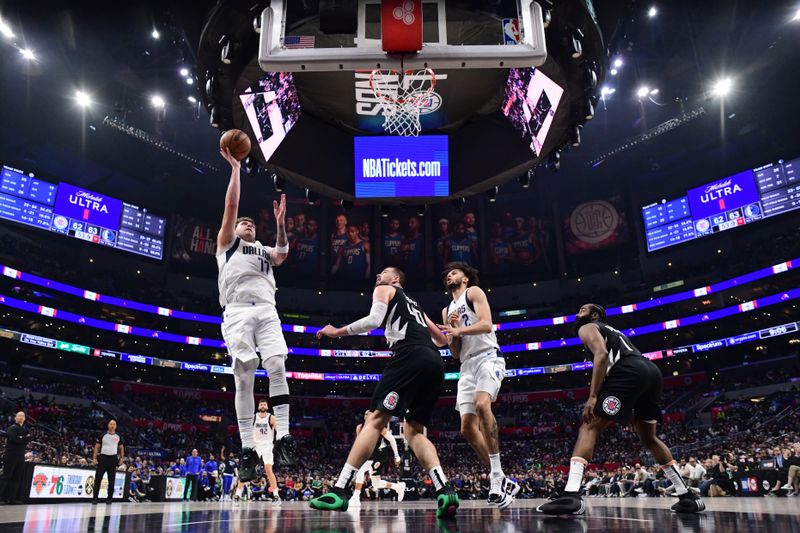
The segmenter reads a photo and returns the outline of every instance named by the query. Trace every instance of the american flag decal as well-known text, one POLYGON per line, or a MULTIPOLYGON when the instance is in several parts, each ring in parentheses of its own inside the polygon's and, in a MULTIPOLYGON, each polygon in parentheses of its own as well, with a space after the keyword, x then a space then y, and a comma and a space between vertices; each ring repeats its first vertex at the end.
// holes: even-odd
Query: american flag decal
POLYGON ((289 49, 293 49, 314 48, 315 42, 315 36, 307 36, 284 36, 284 47, 289 49))

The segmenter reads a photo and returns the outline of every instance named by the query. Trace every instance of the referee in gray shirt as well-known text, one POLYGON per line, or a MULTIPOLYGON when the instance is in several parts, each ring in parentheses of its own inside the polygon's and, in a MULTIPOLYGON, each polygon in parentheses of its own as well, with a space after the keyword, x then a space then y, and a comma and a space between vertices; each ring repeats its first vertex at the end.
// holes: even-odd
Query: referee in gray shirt
POLYGON ((124 458, 124 446, 121 438, 116 432, 117 423, 113 419, 108 422, 108 429, 106 433, 96 441, 93 456, 93 463, 96 467, 92 503, 97 504, 103 473, 107 474, 108 479, 107 504, 112 503, 116 470, 118 465, 122 465, 124 458))

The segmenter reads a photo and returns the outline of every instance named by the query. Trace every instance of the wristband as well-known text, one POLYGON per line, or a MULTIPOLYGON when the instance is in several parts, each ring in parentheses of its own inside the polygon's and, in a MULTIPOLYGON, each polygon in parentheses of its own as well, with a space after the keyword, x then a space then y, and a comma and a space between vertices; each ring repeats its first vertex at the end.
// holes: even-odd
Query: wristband
POLYGON ((275 250, 277 253, 288 254, 289 252, 289 244, 282 246, 276 246, 275 250))

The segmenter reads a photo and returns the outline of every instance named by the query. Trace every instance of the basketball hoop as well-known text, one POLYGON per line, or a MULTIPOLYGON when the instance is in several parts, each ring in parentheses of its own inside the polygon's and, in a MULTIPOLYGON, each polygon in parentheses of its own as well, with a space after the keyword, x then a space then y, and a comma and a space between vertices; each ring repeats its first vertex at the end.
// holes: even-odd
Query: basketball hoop
POLYGON ((392 69, 388 70, 377 69, 372 71, 370 77, 370 88, 383 107, 384 129, 387 133, 402 136, 417 136, 421 130, 420 119, 421 109, 429 104, 431 94, 434 90, 436 81, 434 70, 427 68, 416 71, 412 70, 400 71, 392 69))

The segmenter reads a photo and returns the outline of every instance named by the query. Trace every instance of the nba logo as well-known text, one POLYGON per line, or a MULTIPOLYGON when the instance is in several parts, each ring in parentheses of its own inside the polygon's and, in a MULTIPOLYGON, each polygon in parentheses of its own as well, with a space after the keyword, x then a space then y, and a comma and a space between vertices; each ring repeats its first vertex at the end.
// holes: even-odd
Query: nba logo
POLYGON ((519 20, 515 18, 505 18, 507 19, 502 19, 503 35, 505 45, 511 45, 518 44, 520 40, 519 20))

